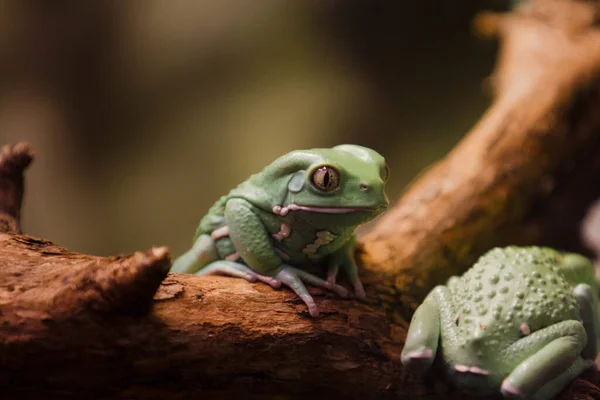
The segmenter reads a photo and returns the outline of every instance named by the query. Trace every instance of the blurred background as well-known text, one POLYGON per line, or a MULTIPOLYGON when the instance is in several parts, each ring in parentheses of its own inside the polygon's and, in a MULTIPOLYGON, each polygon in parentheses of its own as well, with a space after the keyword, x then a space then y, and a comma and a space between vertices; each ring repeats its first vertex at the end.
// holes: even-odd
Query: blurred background
POLYGON ((200 218, 217 198, 285 152, 301 148, 328 147, 345 142, 373 147, 385 156, 392 171, 388 192, 392 202, 423 168, 446 154, 479 118, 490 102, 482 83, 492 69, 498 44, 474 37, 471 22, 477 11, 507 9, 509 1, 487 0, 393 2, 386 0, 144 0, 84 2, 79 0, 0 0, 0 143, 30 142, 37 156, 28 172, 22 229, 30 235, 47 238, 73 251, 102 255, 132 252, 166 244, 176 256, 189 246, 200 218))

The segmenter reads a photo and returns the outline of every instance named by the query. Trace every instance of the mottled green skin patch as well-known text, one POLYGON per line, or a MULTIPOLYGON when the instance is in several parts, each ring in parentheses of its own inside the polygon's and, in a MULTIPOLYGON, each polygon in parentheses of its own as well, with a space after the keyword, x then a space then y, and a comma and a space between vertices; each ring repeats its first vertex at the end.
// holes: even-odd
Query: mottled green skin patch
POLYGON ((525 323, 532 332, 565 320, 579 320, 580 316, 578 304, 572 292, 572 287, 561 272, 561 254, 546 249, 509 247, 505 249, 496 249, 480 258, 475 265, 449 287, 458 318, 458 336, 446 335, 442 332, 444 358, 454 364, 476 364, 487 370, 492 370, 496 373, 491 377, 499 387, 498 380, 509 374, 519 360, 519 354, 506 352, 512 344, 525 336, 519 327, 525 323))

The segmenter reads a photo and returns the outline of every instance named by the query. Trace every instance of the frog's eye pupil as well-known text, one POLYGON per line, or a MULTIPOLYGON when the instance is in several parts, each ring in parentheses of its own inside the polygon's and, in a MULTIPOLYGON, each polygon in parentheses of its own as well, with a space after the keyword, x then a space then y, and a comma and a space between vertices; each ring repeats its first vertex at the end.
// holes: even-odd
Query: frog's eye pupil
POLYGON ((317 169, 316 169, 312 176, 312 182, 315 187, 320 190, 325 192, 335 190, 339 185, 339 174, 336 169, 328 166, 323 166, 317 169))

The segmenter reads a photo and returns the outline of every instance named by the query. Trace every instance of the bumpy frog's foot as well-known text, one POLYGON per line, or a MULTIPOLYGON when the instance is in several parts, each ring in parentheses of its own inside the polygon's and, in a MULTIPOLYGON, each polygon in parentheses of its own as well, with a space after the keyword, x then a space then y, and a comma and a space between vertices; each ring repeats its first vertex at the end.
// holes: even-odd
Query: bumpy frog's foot
MULTIPOLYGON (((358 276, 357 272, 353 274, 349 274, 350 280, 353 286, 354 292, 355 297, 361 299, 365 297, 365 292, 362 284, 358 276)), ((328 270, 328 274, 327 283, 332 286, 336 284, 336 281, 339 270, 339 264, 335 263, 329 265, 328 270)))
POLYGON ((245 265, 231 261, 223 260, 216 261, 209 264, 196 273, 196 275, 201 275, 221 274, 241 278, 251 282, 261 281, 277 289, 281 286, 281 282, 274 278, 258 274, 250 268, 245 265))

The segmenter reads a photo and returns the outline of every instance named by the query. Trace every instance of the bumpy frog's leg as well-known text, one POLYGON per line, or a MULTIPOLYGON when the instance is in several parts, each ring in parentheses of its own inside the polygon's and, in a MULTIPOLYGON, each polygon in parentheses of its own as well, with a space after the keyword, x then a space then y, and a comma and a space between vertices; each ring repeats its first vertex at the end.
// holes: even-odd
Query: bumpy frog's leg
POLYGON ((359 277, 358 270, 354 257, 354 253, 356 242, 355 238, 353 235, 350 240, 339 250, 330 256, 328 260, 329 267, 328 268, 328 278, 327 282, 331 285, 335 284, 340 267, 344 270, 350 282, 353 286, 355 294, 357 298, 364 298, 365 294, 364 289, 359 277))
POLYGON ((198 237, 198 239, 193 244, 192 248, 178 258, 174 263, 171 269, 171 272, 182 273, 194 273, 207 264, 218 259, 218 253, 213 239, 208 235, 205 234, 198 237))
POLYGON ((441 331, 447 322, 451 321, 454 307, 451 304, 451 297, 447 288, 443 286, 438 286, 428 295, 424 301, 417 309, 412 318, 407 335, 406 341, 401 356, 401 360, 404 366, 410 371, 418 374, 426 372, 431 366, 435 358, 437 352, 441 331))
MULTIPOLYGON (((514 397, 529 398, 544 387, 548 381, 556 380, 556 385, 565 384, 565 380, 559 378, 568 368, 581 369, 580 354, 587 342, 587 335, 580 321, 568 320, 549 326, 521 339, 508 348, 504 356, 510 358, 524 352, 531 354, 528 358, 521 362, 502 383, 501 390, 505 397, 514 397)), ((560 391, 562 387, 545 387, 545 390, 560 391)))
POLYGON ((342 293, 346 290, 338 285, 329 285, 322 279, 284 264, 273 248, 272 239, 259 218, 252 210, 251 204, 244 200, 235 198, 226 202, 225 217, 229 232, 229 236, 239 256, 257 274, 257 278, 262 280, 263 276, 274 278, 276 282, 282 283, 292 288, 308 307, 311 316, 316 317, 319 312, 314 300, 310 295, 302 281, 330 289, 338 293, 342 293))

